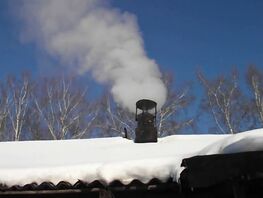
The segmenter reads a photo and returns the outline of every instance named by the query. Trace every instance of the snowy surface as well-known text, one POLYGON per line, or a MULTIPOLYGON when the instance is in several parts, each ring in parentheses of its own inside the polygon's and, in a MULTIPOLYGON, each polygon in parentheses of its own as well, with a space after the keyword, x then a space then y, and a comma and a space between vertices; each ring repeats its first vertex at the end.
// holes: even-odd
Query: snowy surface
POLYGON ((39 184, 45 181, 49 181, 55 184, 61 181, 66 181, 73 184, 80 180, 88 182, 99 180, 108 183, 114 180, 119 180, 124 184, 129 184, 132 180, 137 179, 145 183, 153 178, 157 178, 164 181, 171 177, 175 180, 179 179, 180 174, 183 169, 180 165, 183 158, 200 155, 223 153, 233 153, 237 152, 263 150, 263 128, 234 135, 176 135, 158 139, 158 143, 136 144, 133 141, 118 137, 114 138, 107 138, 80 140, 42 141, 8 142, 4 142, 0 143, 0 153, 1 157, 0 166, 0 183, 10 186, 15 185, 23 185, 34 182, 39 184))

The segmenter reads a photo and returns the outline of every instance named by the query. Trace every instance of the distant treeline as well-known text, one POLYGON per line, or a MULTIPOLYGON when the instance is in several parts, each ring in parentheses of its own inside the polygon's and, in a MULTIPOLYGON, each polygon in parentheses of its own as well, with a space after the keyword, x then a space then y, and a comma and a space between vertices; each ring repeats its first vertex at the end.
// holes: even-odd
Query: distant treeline
MULTIPOLYGON (((66 76, 46 77, 35 79, 28 74, 24 73, 19 77, 10 76, 1 82, 0 87, 0 141, 38 140, 43 139, 60 139, 83 138, 113 136, 121 136, 125 128, 127 129, 129 138, 134 138, 134 131, 136 124, 134 119, 135 115, 124 109, 113 101, 108 91, 106 91, 98 98, 94 99, 90 99, 88 85, 78 82, 77 78, 66 76)), ((168 98, 165 104, 157 115, 157 129, 160 136, 164 136, 181 133, 195 133, 201 129, 198 123, 201 118, 207 120, 207 124, 208 132, 217 133, 236 133, 256 128, 263 127, 263 71, 259 67, 250 65, 245 74, 246 90, 240 88, 240 84, 238 71, 233 70, 230 76, 218 76, 212 79, 208 79, 201 71, 197 71, 197 78, 204 90, 203 95, 195 115, 187 113, 196 100, 190 84, 179 90, 175 89, 174 83, 172 75, 164 74, 163 79, 168 89, 168 98)))

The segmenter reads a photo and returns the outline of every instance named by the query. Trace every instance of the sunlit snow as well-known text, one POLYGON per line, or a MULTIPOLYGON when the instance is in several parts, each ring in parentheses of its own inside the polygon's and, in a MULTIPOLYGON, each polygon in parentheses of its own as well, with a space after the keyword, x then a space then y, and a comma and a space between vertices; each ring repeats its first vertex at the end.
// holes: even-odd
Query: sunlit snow
POLYGON ((129 184, 132 180, 137 179, 145 183, 154 178, 164 181, 170 178, 178 179, 183 168, 180 167, 182 159, 197 155, 204 155, 211 154, 263 150, 263 128, 234 135, 175 135, 158 139, 158 143, 137 144, 130 140, 119 137, 78 140, 44 141, 4 142, 0 143, 0 153, 1 157, 0 166, 0 183, 10 186, 15 185, 23 185, 34 182, 39 184, 46 181, 52 182, 56 184, 61 181, 66 181, 73 184, 80 180, 87 182, 91 182, 95 180, 99 180, 106 183, 116 180, 120 180, 124 184, 129 184))

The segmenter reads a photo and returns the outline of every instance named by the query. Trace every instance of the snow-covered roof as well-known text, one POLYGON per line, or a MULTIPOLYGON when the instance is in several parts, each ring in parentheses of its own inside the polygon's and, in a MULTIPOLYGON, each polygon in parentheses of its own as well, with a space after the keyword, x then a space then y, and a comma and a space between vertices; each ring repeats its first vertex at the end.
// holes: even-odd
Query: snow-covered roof
POLYGON ((0 165, 0 183, 8 186, 29 184, 34 182, 39 184, 43 182, 51 182, 56 184, 63 180, 73 184, 80 180, 84 182, 90 183, 97 180, 109 183, 115 180, 120 180, 123 184, 127 184, 136 179, 144 183, 149 181, 154 178, 164 181, 170 178, 177 180, 183 168, 181 166, 182 159, 197 155, 201 155, 223 153, 230 153, 248 151, 263 150, 263 128, 234 135, 175 135, 158 139, 158 143, 153 143, 137 144, 130 140, 118 137, 112 138, 85 139, 79 140, 41 141, 7 142, 0 143, 0 154, 1 158, 0 165))

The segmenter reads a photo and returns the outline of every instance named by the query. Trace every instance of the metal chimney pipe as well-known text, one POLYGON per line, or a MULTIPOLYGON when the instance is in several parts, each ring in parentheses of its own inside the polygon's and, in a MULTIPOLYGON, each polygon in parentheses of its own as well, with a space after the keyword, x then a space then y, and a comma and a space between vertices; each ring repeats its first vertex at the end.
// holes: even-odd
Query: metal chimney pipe
POLYGON ((145 99, 143 99, 136 102, 136 115, 135 119, 137 122, 137 127, 135 130, 135 143, 157 142, 157 134, 156 121, 157 107, 157 103, 151 100, 145 99))

